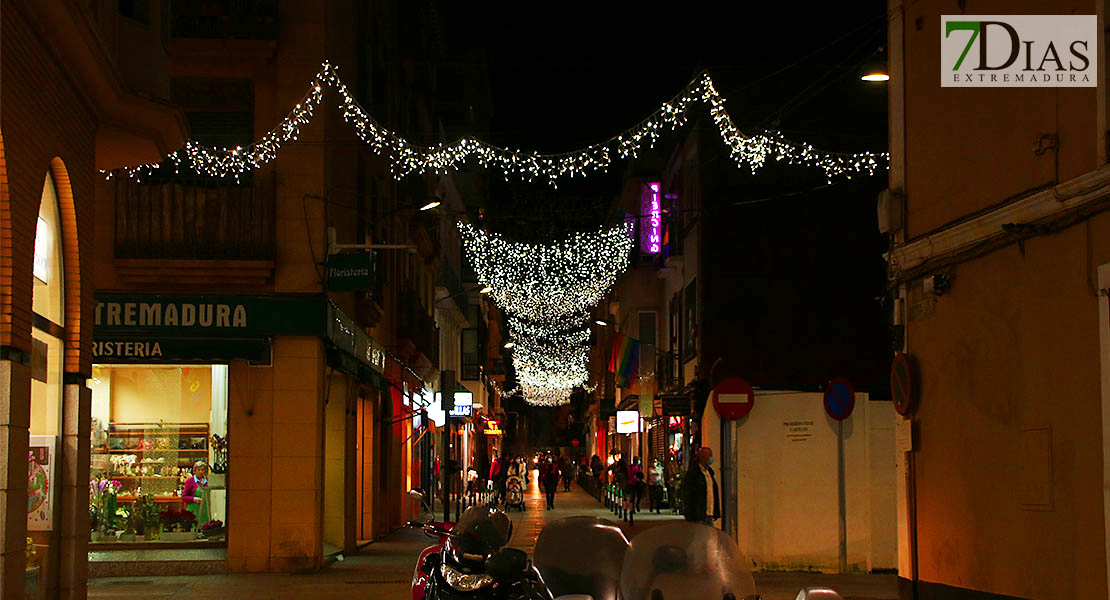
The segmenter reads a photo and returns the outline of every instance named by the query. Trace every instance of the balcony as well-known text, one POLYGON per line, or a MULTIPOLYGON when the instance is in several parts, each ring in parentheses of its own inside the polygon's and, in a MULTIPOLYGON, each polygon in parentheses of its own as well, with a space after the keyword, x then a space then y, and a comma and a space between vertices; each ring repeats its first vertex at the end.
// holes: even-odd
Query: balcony
POLYGON ((265 286, 272 279, 275 249, 275 195, 272 179, 263 179, 250 186, 203 187, 168 183, 152 185, 135 183, 127 178, 115 178, 113 182, 115 217, 114 253, 117 273, 124 282, 180 287, 210 283, 251 287, 265 286))
POLYGON ((415 352, 422 354, 431 367, 438 367, 439 349, 439 331, 424 305, 414 291, 403 291, 399 296, 397 337, 400 342, 407 340, 415 352))
POLYGON ((196 1, 174 0, 171 5, 171 37, 183 38, 269 40, 278 40, 278 0, 204 0, 196 1))

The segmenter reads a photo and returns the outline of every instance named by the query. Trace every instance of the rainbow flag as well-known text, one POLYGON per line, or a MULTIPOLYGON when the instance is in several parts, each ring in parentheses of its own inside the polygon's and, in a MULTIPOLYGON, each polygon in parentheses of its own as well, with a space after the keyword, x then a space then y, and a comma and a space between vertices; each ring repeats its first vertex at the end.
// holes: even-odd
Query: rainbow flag
POLYGON ((608 370, 616 375, 617 385, 623 387, 628 385, 638 373, 639 351, 640 341, 618 333, 615 339, 608 370))

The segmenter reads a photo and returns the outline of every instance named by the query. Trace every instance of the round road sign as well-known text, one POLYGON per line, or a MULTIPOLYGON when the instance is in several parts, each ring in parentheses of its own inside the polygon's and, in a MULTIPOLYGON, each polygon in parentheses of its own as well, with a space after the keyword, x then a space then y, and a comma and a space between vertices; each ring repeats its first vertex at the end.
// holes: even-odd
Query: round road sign
POLYGON ((743 418, 749 414, 754 404, 754 391, 747 381, 739 377, 728 377, 719 383, 712 393, 712 402, 715 409, 722 419, 731 420, 743 418))
POLYGON ((835 420, 844 420, 852 414, 855 403, 855 395, 853 386, 847 378, 838 377, 831 380, 826 387, 824 397, 824 403, 827 414, 835 420))
POLYGON ((913 381, 908 356, 903 353, 896 353, 891 366, 890 382, 892 398, 895 410, 902 416, 907 416, 913 411, 915 402, 913 391, 913 381))

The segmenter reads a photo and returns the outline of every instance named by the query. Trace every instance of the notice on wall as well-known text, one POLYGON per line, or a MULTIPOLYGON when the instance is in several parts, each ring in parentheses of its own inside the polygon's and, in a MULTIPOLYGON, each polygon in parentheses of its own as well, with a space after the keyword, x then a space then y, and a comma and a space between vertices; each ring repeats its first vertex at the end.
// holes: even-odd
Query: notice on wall
POLYGON ((814 420, 796 420, 794 421, 785 421, 783 422, 786 441, 791 442, 806 442, 814 436, 814 420))

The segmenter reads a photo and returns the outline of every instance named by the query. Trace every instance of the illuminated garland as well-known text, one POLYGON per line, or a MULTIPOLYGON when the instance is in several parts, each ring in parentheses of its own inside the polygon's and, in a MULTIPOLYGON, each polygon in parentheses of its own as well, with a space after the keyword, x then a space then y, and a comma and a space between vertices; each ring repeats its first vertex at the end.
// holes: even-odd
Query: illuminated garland
POLYGON ((467 254, 481 284, 492 288, 489 296, 510 315, 536 323, 569 327, 584 321, 586 311, 600 301, 627 267, 633 241, 629 224, 623 224, 593 233, 576 233, 569 238, 549 244, 533 244, 507 241, 502 237, 460 222, 459 227, 467 254))
MULTIPOLYGON (((680 93, 636 126, 606 141, 567 153, 547 154, 496 147, 473 137, 465 137, 450 143, 428 147, 415 144, 379 123, 355 100, 331 63, 324 62, 321 70, 312 78, 307 92, 280 123, 249 147, 223 148, 208 147, 191 140, 181 149, 166 156, 177 174, 184 168, 202 175, 239 178, 242 174, 261 167, 276 159, 282 144, 297 141, 302 127, 309 124, 327 89, 334 89, 339 95, 343 117, 354 129, 357 136, 378 155, 389 155, 392 175, 398 179, 412 173, 444 173, 459 169, 472 155, 483 167, 500 169, 507 180, 510 174, 525 180, 541 179, 555 186, 560 178, 581 176, 608 169, 615 155, 621 158, 635 157, 644 146, 652 147, 664 131, 672 131, 686 123, 691 105, 698 102, 705 104, 735 162, 754 171, 770 159, 820 168, 828 179, 838 176, 871 175, 887 165, 889 154, 869 152, 847 154, 818 151, 810 145, 791 142, 773 131, 746 137, 735 125, 724 107, 724 103, 707 72, 696 78, 680 93)), ((162 163, 149 163, 113 171, 101 171, 109 180, 118 172, 138 181, 161 168, 162 163)))
POLYGON ((507 315, 509 337, 514 343, 512 358, 520 390, 527 402, 542 405, 560 405, 568 402, 572 391, 588 382, 589 330, 586 325, 588 312, 609 290, 627 267, 633 241, 628 224, 623 223, 607 230, 589 233, 577 233, 566 239, 546 244, 532 244, 508 241, 502 237, 460 222, 459 227, 468 259, 474 267, 478 284, 492 288, 488 295, 507 315))

